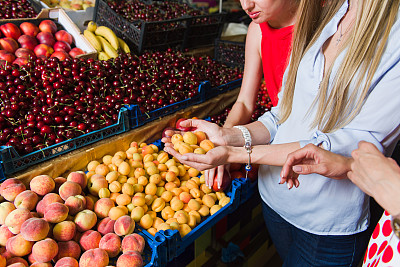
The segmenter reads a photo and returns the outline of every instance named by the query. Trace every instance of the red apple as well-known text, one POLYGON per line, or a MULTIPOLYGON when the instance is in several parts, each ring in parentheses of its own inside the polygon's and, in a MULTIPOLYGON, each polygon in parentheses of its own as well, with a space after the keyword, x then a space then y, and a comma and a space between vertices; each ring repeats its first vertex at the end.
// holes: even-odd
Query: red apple
POLYGON ((50 46, 53 46, 55 43, 56 42, 54 37, 52 33, 48 32, 39 32, 36 37, 40 44, 46 44, 50 46))
POLYGON ((56 57, 61 61, 65 60, 65 59, 70 57, 68 53, 64 51, 58 50, 60 51, 56 51, 50 56, 52 57, 56 57))
POLYGON ((50 20, 44 20, 39 24, 38 28, 39 26, 40 31, 44 32, 48 32, 54 34, 57 32, 57 26, 54 21, 50 20))
POLYGON ((51 46, 44 44, 39 44, 34 48, 34 52, 36 56, 43 56, 50 57, 54 50, 51 46))
POLYGON ((69 51, 69 55, 73 58, 76 58, 77 56, 85 54, 85 53, 82 49, 75 47, 76 48, 72 48, 70 52, 69 51))
POLYGON ((177 120, 176 125, 176 129, 177 129, 181 131, 192 131, 196 129, 193 127, 184 127, 180 125, 181 122, 186 120, 185 118, 181 118, 177 120))
POLYGON ((19 47, 17 42, 14 39, 7 37, 0 39, 0 47, 2 47, 2 49, 7 51, 11 53, 14 53, 18 48, 19 47))
POLYGON ((218 189, 217 174, 216 175, 214 179, 213 187, 212 187, 214 191, 223 191, 229 186, 231 182, 231 178, 229 173, 225 170, 224 171, 222 183, 220 189, 218 189))
POLYGON ((14 52, 16 53, 14 53, 17 58, 21 57, 24 58, 28 59, 31 58, 36 58, 36 57, 35 53, 31 50, 26 48, 19 48, 14 52))
POLYGON ((60 30, 55 33, 55 37, 57 41, 63 41, 69 44, 70 45, 72 45, 73 40, 73 36, 66 31, 64 30, 60 30))
POLYGON ((15 60, 15 56, 11 53, 5 50, 0 50, 0 60, 3 60, 8 62, 11 63, 15 60))
POLYGON ((20 66, 26 65, 28 63, 28 59, 23 57, 20 57, 16 58, 13 62, 13 64, 18 64, 20 66))
POLYGON ((62 51, 60 50, 67 52, 68 54, 71 50, 71 46, 67 43, 64 41, 57 41, 53 46, 54 50, 57 51, 62 51))
POLYGON ((12 38, 16 40, 20 37, 21 33, 19 27, 12 23, 7 23, 0 26, 0 29, 6 38, 7 37, 12 38))
POLYGON ((22 22, 19 27, 22 33, 23 34, 28 35, 34 37, 40 32, 39 27, 34 24, 30 22, 22 22))
POLYGON ((38 42, 36 38, 32 36, 28 35, 22 35, 18 38, 18 42, 22 48, 26 48, 32 50, 37 46, 38 42))

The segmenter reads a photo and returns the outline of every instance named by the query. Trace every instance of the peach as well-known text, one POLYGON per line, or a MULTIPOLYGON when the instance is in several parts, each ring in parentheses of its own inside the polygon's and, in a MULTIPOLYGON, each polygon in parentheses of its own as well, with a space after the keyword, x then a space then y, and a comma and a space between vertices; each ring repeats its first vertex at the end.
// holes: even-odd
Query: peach
POLYGON ((49 232, 50 228, 49 223, 45 220, 41 218, 28 218, 21 226, 20 233, 25 240, 32 241, 38 241, 43 239, 46 238, 49 232))
POLYGON ((26 188, 24 184, 18 179, 14 178, 11 178, 7 179, 1 184, 0 189, 0 193, 3 198, 11 202, 13 202, 18 194, 26 190, 26 188))
POLYGON ((89 231, 85 231, 80 238, 79 243, 84 251, 92 249, 99 248, 99 244, 100 240, 102 237, 100 233, 96 231, 92 230, 87 230, 89 231))
POLYGON ((74 222, 72 221, 63 221, 55 224, 52 231, 53 235, 53 238, 58 241, 67 241, 72 240, 76 233, 76 226, 74 222))
POLYGON ((66 199, 64 204, 69 208, 69 213, 70 215, 74 215, 83 210, 86 208, 86 200, 84 196, 80 195, 76 195, 74 196, 70 196, 66 199))
POLYGON ((116 221, 111 219, 112 218, 107 217, 103 219, 97 224, 97 231, 101 233, 103 235, 105 235, 109 233, 114 233, 114 225, 116 221))
POLYGON ((70 181, 78 183, 81 187, 83 191, 86 188, 87 184, 87 178, 85 173, 81 171, 76 171, 78 172, 73 172, 69 173, 66 179, 68 180, 66 181, 70 181))
POLYGON ((78 243, 72 240, 64 242, 58 242, 58 253, 54 259, 54 261, 57 261, 62 258, 67 257, 71 257, 77 259, 78 259, 81 253, 81 249, 78 243))
POLYGON ((13 234, 19 234, 22 224, 28 219, 33 217, 29 210, 24 208, 19 208, 21 209, 16 209, 10 212, 8 216, 7 216, 5 220, 5 224, 13 234))
POLYGON ((29 210, 33 210, 35 208, 37 203, 39 199, 38 195, 34 192, 30 190, 26 190, 17 195, 14 201, 14 204, 16 208, 25 208, 29 210))
POLYGON ((91 266, 103 267, 107 266, 109 263, 109 257, 107 253, 104 249, 96 248, 97 249, 93 249, 85 251, 81 256, 79 262, 79 266, 82 267, 93 267, 91 266))
POLYGON ((46 210, 49 205, 53 203, 59 203, 63 204, 64 202, 60 196, 58 194, 54 193, 51 193, 47 194, 37 203, 36 210, 38 212, 39 216, 43 217, 46 210))
POLYGON ((8 228, 6 225, 2 225, 1 227, 0 225, 0 246, 5 246, 8 239, 9 239, 14 236, 15 236, 8 228))
POLYGON ((129 215, 126 215, 119 217, 116 221, 114 225, 114 233, 120 236, 128 235, 132 233, 134 233, 133 232, 135 228, 135 222, 129 215))
POLYGON ((86 209, 91 210, 92 210, 93 212, 95 203, 97 200, 97 198, 91 195, 87 195, 89 196, 85 196, 86 202, 86 209))
POLYGON ((52 223, 58 223, 62 221, 66 220, 67 217, 69 212, 69 208, 64 204, 56 202, 47 206, 46 210, 44 214, 44 219, 49 222, 52 223))
POLYGON ((55 183, 53 178, 47 175, 39 175, 35 177, 30 181, 30 189, 36 193, 41 196, 43 196, 51 192, 55 189, 55 183))
POLYGON ((17 50, 19 46, 16 40, 12 38, 6 37, 0 39, 0 45, 2 48, 3 49, 11 53, 13 53, 17 50))
POLYGON ((135 233, 128 235, 123 238, 121 246, 121 250, 124 252, 131 251, 136 251, 140 253, 142 253, 144 250, 145 246, 145 242, 144 238, 140 235, 135 233))
POLYGON ((19 234, 15 236, 8 239, 6 244, 6 248, 12 255, 21 257, 30 254, 32 250, 32 247, 34 243, 33 241, 28 241, 23 238, 22 235, 19 234))
POLYGON ((66 257, 59 259, 54 266, 55 267, 79 267, 78 261, 75 259, 71 257, 66 257))
POLYGON ((32 264, 31 263, 30 267, 52 267, 53 265, 49 262, 42 262, 44 263, 40 262, 36 262, 32 264))
POLYGON ((14 263, 6 266, 10 267, 26 267, 29 265, 26 265, 20 262, 16 262, 18 263, 14 263))
POLYGON ((0 223, 1 225, 5 223, 5 220, 9 213, 16 209, 13 203, 9 202, 4 202, 0 203, 0 223))
POLYGON ((50 262, 58 253, 58 246, 57 242, 50 238, 45 239, 37 242, 33 245, 32 249, 32 253, 33 257, 37 262, 41 263, 50 262))
POLYGON ((99 244, 99 248, 105 250, 110 258, 116 257, 119 253, 121 249, 121 241, 120 237, 117 234, 113 233, 108 233, 102 237, 99 244))
POLYGON ((63 177, 56 177, 55 179, 54 177, 55 187, 54 192, 59 192, 59 189, 62 184, 67 181, 67 179, 63 177))
POLYGON ((94 205, 94 211, 99 218, 103 218, 107 217, 111 208, 115 207, 115 203, 109 198, 100 198, 94 205))
POLYGON ((82 189, 79 183, 69 181, 68 180, 60 186, 59 190, 59 194, 61 198, 65 201, 68 197, 72 196, 79 195, 82 193, 82 189))
MULTIPOLYGON (((17 263, 20 263, 24 265, 23 266, 29 266, 29 264, 24 258, 20 257, 13 257, 7 260, 7 266, 13 265, 17 263)), ((22 266, 22 265, 14 265, 17 266, 22 266)))
POLYGON ((94 227, 97 221, 97 217, 96 214, 92 211, 87 209, 80 212, 75 216, 74 221, 77 227, 77 230, 81 232, 83 232, 89 230, 94 227))
POLYGON ((116 267, 123 267, 127 266, 134 267, 138 267, 143 266, 143 260, 141 254, 135 251, 127 251, 120 256, 119 255, 116 265, 116 267))

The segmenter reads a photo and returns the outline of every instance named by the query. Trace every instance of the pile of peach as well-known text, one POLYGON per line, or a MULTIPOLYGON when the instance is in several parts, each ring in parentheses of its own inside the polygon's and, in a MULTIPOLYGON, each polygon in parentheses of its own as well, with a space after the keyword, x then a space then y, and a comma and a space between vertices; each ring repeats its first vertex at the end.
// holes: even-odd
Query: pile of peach
POLYGON ((122 216, 115 220, 108 218, 97 221, 104 217, 99 212, 103 211, 97 197, 84 193, 87 186, 87 178, 84 172, 72 172, 66 178, 58 177, 54 179, 46 175, 40 175, 33 178, 29 184, 29 190, 19 179, 7 179, 0 185, 0 193, 4 200, 0 205, 0 266, 67 266, 108 266, 110 258, 118 257, 116 266, 143 266, 143 260, 141 255, 145 246, 145 241, 142 236, 133 232, 135 228, 135 221, 129 216, 122 216))

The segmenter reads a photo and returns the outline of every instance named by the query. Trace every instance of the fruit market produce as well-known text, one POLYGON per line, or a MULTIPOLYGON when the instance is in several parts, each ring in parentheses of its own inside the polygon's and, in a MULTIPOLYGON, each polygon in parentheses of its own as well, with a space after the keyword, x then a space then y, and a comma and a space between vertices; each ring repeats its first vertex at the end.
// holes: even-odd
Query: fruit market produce
POLYGON ((19 154, 26 154, 86 133, 92 132, 114 124, 118 121, 118 112, 124 104, 137 104, 143 113, 175 103, 198 95, 198 88, 200 83, 207 79, 215 86, 237 78, 241 75, 237 70, 228 68, 214 61, 208 57, 187 56, 180 52, 170 50, 165 52, 147 53, 141 56, 126 54, 114 59, 106 61, 97 61, 93 59, 67 59, 63 61, 56 58, 43 59, 39 58, 22 66, 6 64, 0 66, 0 145, 13 146, 19 154))
POLYGON ((119 53, 130 53, 129 47, 122 39, 118 38, 114 32, 109 28, 105 26, 97 26, 95 22, 91 21, 88 24, 87 29, 83 31, 85 37, 92 45, 97 51, 99 60, 107 60, 111 58, 115 58, 118 57, 119 53))
POLYGON ((64 60, 69 57, 76 57, 76 56, 84 53, 80 48, 72 48, 73 44, 73 36, 64 30, 58 30, 56 23, 54 21, 45 19, 41 21, 38 25, 30 22, 23 22, 18 26, 13 23, 5 23, 0 26, 0 30, 4 37, 0 39, 0 61, 4 61, 20 65, 24 65, 28 63, 29 59, 34 59, 38 57, 56 57, 61 60, 64 60))
POLYGON ((89 7, 94 7, 95 5, 95 0, 40 0, 44 3, 50 8, 61 7, 67 10, 76 10, 74 11, 80 10, 84 10, 89 7))
POLYGON ((37 13, 31 4, 32 3, 28 0, 0 0, 0 5, 2 8, 2 12, 0 12, 0 19, 9 19, 28 18, 32 18, 37 16, 38 14, 37 13))

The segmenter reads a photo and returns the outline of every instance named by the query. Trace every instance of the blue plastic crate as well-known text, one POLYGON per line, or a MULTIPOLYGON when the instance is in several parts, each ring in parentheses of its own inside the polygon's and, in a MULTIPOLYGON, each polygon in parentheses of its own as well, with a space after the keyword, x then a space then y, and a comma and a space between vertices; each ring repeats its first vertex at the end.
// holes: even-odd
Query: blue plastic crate
POLYGON ((147 243, 151 244, 156 241, 164 242, 161 246, 165 249, 159 249, 162 254, 157 256, 160 263, 167 263, 182 254, 189 245, 228 214, 229 214, 236 210, 240 204, 241 189, 245 182, 235 179, 232 182, 231 190, 225 194, 230 197, 231 201, 217 212, 211 216, 208 216, 185 236, 182 239, 178 230, 173 230, 159 231, 153 236, 148 232, 139 226, 138 227, 144 235, 147 243))
POLYGON ((219 95, 237 88, 241 86, 242 82, 242 78, 235 80, 219 86, 218 87, 214 87, 208 86, 210 87, 205 87, 206 91, 204 95, 204 99, 202 99, 203 102, 210 99, 215 97, 219 95))
POLYGON ((0 180, 4 180, 8 175, 25 169, 28 167, 61 155, 85 146, 87 145, 104 139, 118 134, 123 133, 129 130, 128 110, 123 107, 119 114, 118 122, 114 125, 108 126, 102 129, 85 134, 72 139, 66 140, 57 144, 47 147, 41 150, 35 151, 26 155, 20 156, 14 148, 10 146, 0 146, 0 161, 1 165, 0 176, 1 174, 0 180))
POLYGON ((202 103, 202 98, 203 100, 210 82, 206 81, 207 82, 202 82, 199 86, 197 95, 191 98, 186 99, 179 102, 174 103, 161 108, 156 109, 150 112, 142 113, 138 105, 130 105, 126 106, 128 113, 130 128, 133 129, 155 120, 171 114, 191 106, 202 103))

